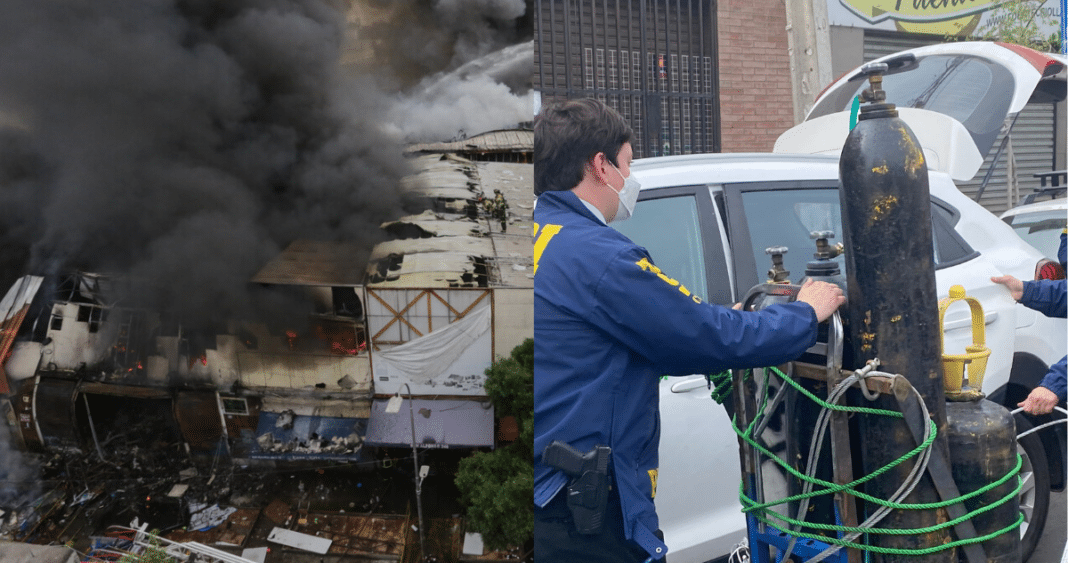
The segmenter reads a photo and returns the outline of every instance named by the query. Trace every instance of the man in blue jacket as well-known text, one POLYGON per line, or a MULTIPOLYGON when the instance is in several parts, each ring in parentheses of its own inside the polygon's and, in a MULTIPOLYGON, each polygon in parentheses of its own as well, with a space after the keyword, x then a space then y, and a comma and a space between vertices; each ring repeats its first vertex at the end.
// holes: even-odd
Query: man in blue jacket
POLYGON ((620 115, 597 100, 582 99, 545 107, 535 120, 535 207, 534 287, 534 448, 535 560, 553 562, 639 562, 662 559, 667 552, 654 508, 658 462, 659 426, 658 382, 660 376, 718 372, 722 369, 777 365, 797 358, 816 341, 817 323, 829 318, 845 300, 839 287, 823 282, 807 283, 794 303, 772 306, 760 312, 743 312, 707 303, 654 264, 648 252, 607 224, 631 216, 639 189, 630 174, 632 132, 620 115), (571 477, 542 459, 546 447, 557 440, 584 454, 602 445, 611 448, 608 469, 610 487, 601 525, 596 533, 583 533, 566 501, 571 477))
MULTIPOLYGON (((1040 280, 1023 282, 1010 275, 990 278, 995 282, 1003 284, 1009 289, 1013 298, 1023 305, 1049 316, 1062 318, 1066 318, 1066 301, 1068 297, 1068 283, 1065 279, 1055 280, 1040 280)), ((1052 366, 1048 373, 1019 406, 1031 415, 1042 415, 1050 413, 1056 405, 1068 398, 1068 355, 1052 366)), ((1064 270, 1068 259, 1068 240, 1068 232, 1062 232, 1058 254, 1058 260, 1064 270)))

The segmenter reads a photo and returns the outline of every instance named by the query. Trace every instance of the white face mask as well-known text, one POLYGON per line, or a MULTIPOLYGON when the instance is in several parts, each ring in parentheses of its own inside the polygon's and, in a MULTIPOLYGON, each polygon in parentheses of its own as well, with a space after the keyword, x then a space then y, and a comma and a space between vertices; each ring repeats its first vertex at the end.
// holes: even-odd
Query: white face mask
MULTIPOLYGON (((632 215, 640 190, 640 183, 633 179, 633 175, 623 177, 622 173, 618 168, 613 165, 613 167, 624 181, 623 187, 616 193, 619 201, 616 213, 610 223, 627 220, 632 215)), ((609 188, 615 190, 609 184, 609 188)))

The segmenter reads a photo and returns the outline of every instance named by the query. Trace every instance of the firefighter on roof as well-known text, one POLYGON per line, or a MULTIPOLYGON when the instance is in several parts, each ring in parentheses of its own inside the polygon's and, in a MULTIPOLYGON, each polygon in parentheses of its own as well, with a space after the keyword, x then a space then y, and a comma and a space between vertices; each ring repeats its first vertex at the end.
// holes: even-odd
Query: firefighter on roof
POLYGON ((502 232, 506 232, 507 228, 507 216, 508 204, 502 192, 498 189, 494 189, 495 196, 492 203, 493 218, 499 220, 501 224, 501 228, 502 232))

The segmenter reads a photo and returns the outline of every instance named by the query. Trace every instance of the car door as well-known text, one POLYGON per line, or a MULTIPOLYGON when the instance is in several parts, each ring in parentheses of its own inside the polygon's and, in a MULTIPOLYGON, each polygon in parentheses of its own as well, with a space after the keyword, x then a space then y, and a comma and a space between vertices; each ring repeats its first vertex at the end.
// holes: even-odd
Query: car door
MULTIPOLYGON (((724 407, 713 402, 703 373, 689 376, 664 378, 660 383, 661 442, 656 507, 672 563, 699 563, 728 554, 745 534, 745 522, 737 496, 740 474, 737 440, 724 407)), ((734 301, 719 216, 707 185, 643 189, 633 217, 613 226, 647 249, 658 267, 707 301, 728 306, 734 301)))
MULTIPOLYGON (((784 265, 790 272, 790 280, 797 284, 804 276, 805 264, 814 257, 815 243, 808 233, 825 229, 836 233, 833 243, 841 239, 842 223, 837 183, 824 181, 779 182, 730 184, 724 186, 727 215, 732 241, 736 286, 742 294, 754 285, 764 281, 763 273, 772 265, 764 249, 771 246, 786 246, 790 250, 784 257, 784 265)), ((999 374, 998 381, 1006 380, 1012 363, 1014 330, 1016 322, 1014 303, 1001 286, 991 282, 989 277, 1003 274, 989 261, 983 259, 954 228, 961 215, 951 204, 932 196, 931 203, 933 247, 937 295, 941 298, 947 297, 951 286, 962 285, 968 295, 980 301, 984 309, 985 340, 993 351, 986 372, 999 374)), ((970 310, 965 304, 955 304, 947 311, 945 319, 945 350, 949 353, 962 353, 973 340, 970 310)), ((835 258, 845 275, 844 256, 835 258)))

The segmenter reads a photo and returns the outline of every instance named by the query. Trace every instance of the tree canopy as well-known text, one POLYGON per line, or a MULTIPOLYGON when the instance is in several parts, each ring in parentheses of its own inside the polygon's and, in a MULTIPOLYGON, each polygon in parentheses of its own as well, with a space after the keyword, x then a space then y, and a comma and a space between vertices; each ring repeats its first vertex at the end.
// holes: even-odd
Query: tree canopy
POLYGON ((467 510, 468 530, 480 533, 486 546, 495 550, 524 545, 533 538, 532 498, 533 494, 532 457, 533 443, 533 339, 528 339, 511 351, 510 357, 499 360, 486 370, 486 391, 495 407, 497 417, 514 416, 519 430, 519 437, 516 442, 489 452, 479 452, 461 461, 455 481, 467 510))

